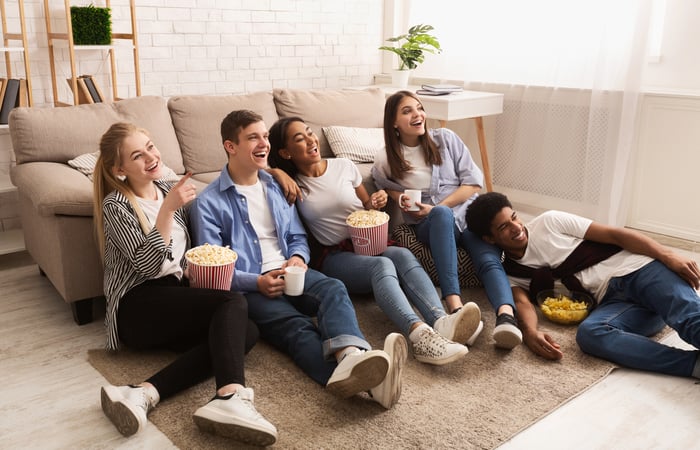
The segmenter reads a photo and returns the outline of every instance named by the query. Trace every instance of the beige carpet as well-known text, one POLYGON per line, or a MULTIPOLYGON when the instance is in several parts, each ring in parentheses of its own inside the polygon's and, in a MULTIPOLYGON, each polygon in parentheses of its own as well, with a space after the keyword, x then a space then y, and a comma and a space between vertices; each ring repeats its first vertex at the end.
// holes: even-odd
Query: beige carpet
MULTIPOLYGON (((260 341, 246 359, 247 384, 255 390, 257 409, 279 429, 279 439, 274 448, 284 449, 395 448, 433 448, 488 449, 496 447, 525 427, 604 377, 614 365, 581 353, 574 341, 575 327, 542 323, 561 344, 566 357, 561 362, 549 362, 537 357, 522 345, 511 352, 495 349, 491 339, 494 317, 481 289, 465 290, 465 297, 476 301, 481 308, 485 322, 484 332, 464 360, 447 366, 437 367, 419 363, 410 356, 403 378, 403 394, 396 407, 387 411, 364 395, 345 400, 335 398, 303 374, 287 357, 260 341)), ((213 395, 214 383, 210 380, 160 404, 148 418, 181 449, 231 448, 232 441, 199 432, 191 418, 192 413, 213 395)), ((113 384, 138 383, 173 359, 171 354, 138 354, 125 351, 113 354, 95 348, 88 353, 89 362, 113 384)), ((367 338, 375 348, 381 347, 385 335, 395 330, 371 298, 355 298, 359 320, 367 338)))

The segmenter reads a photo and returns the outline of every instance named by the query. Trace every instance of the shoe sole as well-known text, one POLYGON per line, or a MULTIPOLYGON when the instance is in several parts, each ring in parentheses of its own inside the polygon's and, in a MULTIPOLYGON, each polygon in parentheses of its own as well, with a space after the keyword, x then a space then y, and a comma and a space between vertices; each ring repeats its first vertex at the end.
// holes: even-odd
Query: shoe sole
POLYGON ((192 417, 196 425, 201 431, 229 438, 241 442, 258 446, 268 446, 274 444, 277 439, 277 435, 263 429, 257 428, 253 425, 246 423, 235 423, 231 422, 231 416, 227 415, 221 415, 209 412, 204 414, 198 410, 192 417))
POLYGON ((333 394, 341 398, 348 398, 361 392, 365 392, 378 385, 383 381, 387 374, 389 369, 389 362, 386 357, 383 357, 378 354, 377 355, 366 359, 354 366, 350 373, 345 379, 337 381, 327 385, 326 389, 333 394))
MULTIPOLYGON (((396 333, 392 333, 385 338, 384 350, 389 356, 391 362, 384 383, 389 379, 391 391, 388 396, 388 399, 383 399, 384 401, 379 402, 384 408, 389 409, 393 407, 398 401, 402 393, 402 375, 408 355, 408 347, 405 338, 400 334, 396 333)), ((381 397, 384 397, 384 393, 382 393, 381 397)))
POLYGON ((121 434, 126 437, 133 435, 139 431, 140 425, 135 412, 125 404, 120 401, 124 399, 122 394, 117 389, 112 386, 101 387, 101 406, 104 413, 110 420, 121 434))
POLYGON ((455 327, 455 333, 453 337, 446 337, 454 342, 462 344, 466 343, 474 334, 477 330, 481 321, 481 313, 479 307, 473 302, 467 302, 458 313, 460 316, 459 321, 455 327))
POLYGON ((514 348, 522 343, 522 333, 514 326, 509 324, 497 326, 494 330, 493 337, 494 338, 496 347, 509 350, 514 348))
POLYGON ((466 345, 470 347, 474 344, 476 340, 479 336, 483 330, 484 326, 483 321, 480 321, 477 329, 473 335, 467 340, 466 345))
POLYGON ((463 349, 447 357, 439 359, 435 358, 426 357, 418 355, 414 355, 417 361, 428 364, 435 365, 439 366, 451 363, 460 359, 467 355, 469 351, 467 347, 462 345, 463 349))

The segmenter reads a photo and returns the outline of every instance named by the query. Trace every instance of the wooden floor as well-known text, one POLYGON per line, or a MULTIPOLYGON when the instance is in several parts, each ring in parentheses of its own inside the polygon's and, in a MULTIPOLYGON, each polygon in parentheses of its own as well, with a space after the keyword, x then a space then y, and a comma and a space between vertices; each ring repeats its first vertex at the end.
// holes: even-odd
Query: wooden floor
MULTIPOLYGON (((101 316, 91 324, 79 327, 73 322, 69 307, 61 300, 47 280, 39 275, 37 268, 25 252, 0 256, 0 414, 0 449, 66 449, 70 448, 111 449, 162 449, 175 448, 168 439, 153 426, 128 439, 123 438, 103 415, 99 405, 99 388, 106 380, 86 362, 87 349, 103 346, 104 334, 101 316), (20 271, 23 282, 8 283, 8 270, 20 271)), ((500 450, 527 449, 679 449, 700 448, 700 385, 691 379, 670 377, 620 369, 501 446, 500 450)), ((666 339, 680 346, 686 345, 674 334, 666 339)), ((700 256, 695 251, 687 253, 699 260, 700 256)))

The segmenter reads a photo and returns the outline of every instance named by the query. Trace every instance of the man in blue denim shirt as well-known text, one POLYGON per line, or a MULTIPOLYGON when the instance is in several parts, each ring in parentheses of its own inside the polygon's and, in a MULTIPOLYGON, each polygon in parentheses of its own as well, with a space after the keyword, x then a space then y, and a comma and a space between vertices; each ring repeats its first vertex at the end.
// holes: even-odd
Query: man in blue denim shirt
POLYGON ((305 232, 294 205, 288 204, 280 187, 266 170, 269 151, 268 130, 260 115, 252 111, 238 110, 226 115, 221 125, 221 134, 228 161, 221 173, 198 197, 190 210, 194 244, 228 245, 238 253, 231 289, 242 292, 248 301, 249 316, 258 325, 262 337, 277 348, 291 356, 295 363, 313 379, 341 397, 348 397, 367 390, 372 398, 388 409, 399 399, 401 388, 400 376, 407 354, 405 339, 398 333, 390 334, 385 341, 385 351, 373 350, 360 331, 353 305, 342 282, 306 267, 310 254, 305 232), (306 269, 303 294, 298 296, 284 295, 284 269, 289 266, 299 266, 306 269), (318 327, 311 319, 317 315, 318 327))

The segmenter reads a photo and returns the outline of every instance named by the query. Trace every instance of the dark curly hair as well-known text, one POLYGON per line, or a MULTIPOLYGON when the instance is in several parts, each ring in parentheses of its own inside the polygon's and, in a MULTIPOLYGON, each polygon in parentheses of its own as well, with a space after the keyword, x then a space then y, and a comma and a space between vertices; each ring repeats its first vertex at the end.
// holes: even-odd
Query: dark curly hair
POLYGON ((508 207, 512 208, 512 204, 505 195, 497 192, 489 192, 478 196, 469 206, 466 213, 466 219, 469 230, 481 237, 491 235, 490 227, 492 222, 495 217, 503 208, 508 207))
POLYGON ((295 180, 298 171, 296 165, 290 160, 281 157, 279 153, 281 149, 286 147, 287 131, 290 125, 295 122, 305 123, 303 119, 299 117, 286 117, 278 120, 270 127, 269 131, 270 153, 268 159, 268 164, 273 168, 278 168, 282 170, 295 180))

